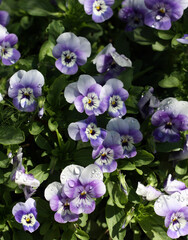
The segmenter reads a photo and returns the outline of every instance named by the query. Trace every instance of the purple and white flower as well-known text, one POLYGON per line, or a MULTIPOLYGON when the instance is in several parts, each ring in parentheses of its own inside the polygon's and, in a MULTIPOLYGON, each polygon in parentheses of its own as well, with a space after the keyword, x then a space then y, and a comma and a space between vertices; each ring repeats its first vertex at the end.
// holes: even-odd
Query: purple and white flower
POLYGON ((126 113, 126 109, 124 101, 128 98, 129 94, 128 94, 127 90, 123 89, 123 82, 117 79, 109 79, 103 87, 100 96, 100 98, 103 99, 108 102, 108 112, 111 117, 121 117, 125 115, 126 113))
POLYGON ((44 193, 46 200, 48 200, 50 203, 50 209, 51 207, 52 211, 56 211, 56 212, 54 216, 55 221, 56 221, 60 223, 64 223, 77 221, 79 217, 79 215, 71 212, 70 209, 70 199, 65 194, 63 188, 64 185, 58 182, 54 182, 50 184, 49 184, 45 190, 45 193, 44 193))
POLYGON ((81 140, 84 142, 86 142, 90 140, 91 145, 94 147, 96 147, 100 145, 103 141, 106 136, 106 130, 105 130, 101 128, 97 127, 97 123, 95 115, 90 115, 86 120, 78 121, 80 122, 71 123, 68 127, 68 132, 70 137, 74 140, 81 140))
POLYGON ((100 73, 105 73, 105 79, 107 80, 114 77, 118 76, 121 72, 125 70, 125 67, 132 67, 132 63, 130 59, 128 59, 125 55, 117 53, 116 50, 110 42, 101 52, 100 51, 97 55, 93 60, 93 63, 96 64, 97 71, 100 73))
POLYGON ((36 219, 37 215, 36 204, 35 200, 31 198, 30 198, 24 203, 25 202, 20 202, 15 205, 12 210, 12 214, 14 215, 15 219, 17 222, 22 224, 25 231, 29 231, 31 233, 38 229, 38 228, 40 225, 38 221, 36 219))
POLYGON ((135 28, 140 27, 144 25, 144 17, 148 10, 145 5, 144 0, 126 0, 122 2, 122 7, 119 12, 119 17, 122 21, 126 23, 125 31, 133 31, 135 28))
POLYGON ((15 63, 19 60, 20 56, 20 52, 14 48, 13 47, 18 41, 18 39, 16 35, 14 34, 9 34, 6 28, 1 25, 0 26, 0 59, 1 59, 3 64, 6 65, 11 65, 15 63))
POLYGON ((181 192, 181 191, 186 189, 186 187, 185 183, 182 182, 177 180, 172 180, 172 176, 170 173, 165 184, 164 191, 169 194, 172 194, 176 192, 181 192))
POLYGON ((138 195, 143 197, 144 198, 148 201, 150 201, 154 200, 159 197, 162 193, 151 186, 150 185, 148 186, 144 186, 142 183, 138 182, 138 186, 137 187, 136 192, 138 195))
POLYGON ((138 107, 141 114, 143 118, 146 118, 150 116, 154 113, 156 107, 157 109, 159 106, 160 101, 153 95, 153 92, 154 90, 152 86, 144 95, 142 95, 138 103, 138 107))
POLYGON ((66 101, 70 103, 74 103, 75 106, 78 112, 84 112, 89 116, 94 114, 96 116, 103 113, 107 110, 107 102, 103 101, 100 100, 100 95, 102 88, 102 86, 96 83, 96 81, 91 76, 87 75, 80 75, 80 76, 77 83, 75 82, 68 85, 65 89, 64 94, 66 101))
POLYGON ((98 198, 104 195, 106 191, 106 189, 105 185, 102 180, 103 180, 103 174, 99 167, 98 166, 94 164, 90 164, 80 172, 79 170, 79 178, 71 177, 70 173, 69 168, 70 166, 66 167, 62 172, 61 177, 64 176, 64 180, 66 177, 66 181, 64 187, 64 191, 65 195, 71 199, 72 199, 69 204, 70 204, 70 209, 73 213, 77 214, 84 213, 88 214, 94 211, 95 207, 95 202, 94 198, 98 198), (66 172, 68 172, 69 173, 69 177, 68 177, 66 172))
POLYGON ((101 23, 108 19, 112 17, 113 13, 111 7, 114 3, 114 0, 89 0, 85 1, 82 1, 84 5, 84 9, 87 15, 92 15, 92 17, 93 21, 97 23, 101 23))
POLYGON ((144 23, 149 26, 157 29, 164 30, 169 30, 171 27, 171 22, 172 22, 176 21, 182 17, 184 9, 188 7, 188 2, 184 0, 173 0, 175 1, 167 0, 145 0, 145 4, 148 9, 150 10, 145 16, 145 18, 144 23))
POLYGON ((6 11, 0 11, 0 24, 4 26, 4 27, 9 23, 10 17, 8 12, 6 11))
POLYGON ((121 119, 115 118, 116 119, 111 119, 107 125, 106 129, 109 131, 115 131, 119 133, 121 137, 121 144, 123 148, 124 152, 122 157, 132 158, 132 157, 136 156, 137 153, 134 144, 138 143, 142 140, 143 136, 139 129, 140 129, 140 125, 136 118, 129 117, 125 119, 121 119))
POLYGON ((165 225, 168 229, 167 234, 170 238, 175 239, 181 237, 179 236, 184 236, 188 234, 188 208, 185 203, 185 201, 181 201, 181 198, 178 198, 174 195, 169 195, 171 196, 165 195, 161 195, 157 200, 154 205, 154 209, 156 214, 160 216, 164 216, 165 218, 165 225))
POLYGON ((87 58, 90 56, 91 52, 91 45, 89 41, 86 38, 82 37, 77 37, 74 33, 68 32, 64 33, 62 33, 57 39, 57 45, 54 47, 52 52, 54 57, 57 58, 55 65, 56 66, 58 70, 67 75, 71 75, 75 74, 78 70, 78 66, 82 66, 83 65, 87 62, 87 58))
POLYGON ((117 132, 113 131, 109 131, 108 130, 107 135, 102 144, 93 150, 92 155, 93 159, 96 159, 95 164, 99 166, 103 173, 106 172, 110 172, 108 173, 115 171, 117 167, 117 162, 114 160, 121 158, 123 154, 123 149, 121 145, 121 138, 119 134, 117 132))
POLYGON ((44 84, 44 78, 42 74, 37 70, 31 70, 27 72, 23 70, 20 70, 14 74, 10 79, 9 82, 9 86, 8 93, 9 97, 13 98, 13 103, 16 108, 21 111, 29 112, 33 112, 36 108, 37 107, 37 103, 36 99, 40 96, 42 95, 42 87, 44 84))
POLYGON ((188 44, 188 34, 183 34, 185 35, 181 38, 176 39, 177 41, 183 44, 188 44))
POLYGON ((30 198, 36 191, 39 186, 40 186, 40 182, 36 179, 34 177, 32 174, 27 174, 26 175, 24 166, 22 164, 22 158, 23 154, 22 152, 22 148, 19 148, 19 149, 16 156, 14 156, 12 160, 13 168, 11 175, 10 174, 11 181, 14 181, 17 185, 18 183, 19 188, 23 190, 26 199, 30 198))

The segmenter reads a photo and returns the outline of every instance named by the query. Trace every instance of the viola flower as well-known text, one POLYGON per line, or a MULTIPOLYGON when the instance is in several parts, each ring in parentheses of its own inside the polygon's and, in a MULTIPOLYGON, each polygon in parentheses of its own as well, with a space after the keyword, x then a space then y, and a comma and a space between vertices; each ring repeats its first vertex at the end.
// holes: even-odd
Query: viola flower
POLYGON ((6 11, 0 11, 0 24, 5 27, 9 22, 10 18, 9 13, 6 11))
POLYGON ((125 67, 132 67, 132 63, 130 59, 128 59, 125 55, 117 53, 116 50, 110 42, 101 52, 100 51, 97 55, 93 60, 93 63, 96 64, 97 71, 100 73, 105 73, 105 79, 107 80, 114 77, 118 76, 121 72, 125 70, 125 67))
POLYGON ((114 0, 88 0, 83 2, 84 6, 84 11, 85 9, 86 14, 91 15, 92 15, 92 17, 93 21, 97 23, 101 23, 108 19, 112 17, 113 13, 111 7, 114 3, 114 0))
POLYGON ((6 28, 1 25, 0 26, 0 59, 1 59, 3 64, 6 65, 11 65, 15 63, 19 60, 20 56, 20 52, 14 48, 13 47, 18 41, 18 39, 16 35, 14 34, 10 34, 8 33, 6 28))
POLYGON ((105 112, 107 108, 107 102, 103 101, 100 100, 100 93, 102 89, 102 86, 96 83, 96 81, 91 76, 87 75, 80 75, 80 76, 77 83, 72 83, 68 85, 65 89, 64 94, 66 101, 70 103, 74 103, 75 106, 78 112, 84 112, 84 110, 87 115, 96 115, 96 116, 105 112))
POLYGON ((188 44, 188 34, 183 34, 185 35, 181 38, 176 39, 177 41, 183 44, 188 44))
MULTIPOLYGON (((84 213, 88 214, 94 211, 95 207, 95 202, 94 198, 98 198, 104 195, 106 191, 106 189, 105 185, 102 180, 103 180, 103 176, 102 172, 98 166, 94 164, 90 164, 82 171, 79 177, 80 178, 74 178, 68 177, 66 183, 65 181, 64 190, 65 195, 71 199, 72 199, 69 204, 70 204, 70 211, 76 214, 84 213)), ((68 172, 69 166, 64 169, 68 172)), ((66 176, 66 175, 63 169, 63 175, 66 176)))
POLYGON ((154 206, 155 213, 160 216, 164 216, 165 218, 165 225, 168 229, 167 234, 170 238, 175 239, 181 237, 179 236, 184 236, 188 234, 188 221, 187 223, 188 217, 188 208, 186 205, 185 207, 185 202, 180 199, 173 197, 174 196, 161 195, 155 203, 154 206))
POLYGON ((94 159, 96 159, 95 164, 99 166, 103 173, 106 172, 110 172, 108 173, 115 171, 117 167, 117 162, 114 160, 121 158, 123 154, 123 149, 121 145, 121 140, 120 136, 117 132, 113 131, 108 131, 106 137, 101 145, 94 149, 92 153, 93 160, 94 159))
POLYGON ((70 137, 74 140, 82 140, 83 142, 87 142, 90 140, 91 145, 94 147, 96 147, 100 145, 103 141, 106 136, 106 130, 105 130, 101 128, 97 127, 97 123, 95 115, 90 115, 86 120, 78 121, 80 122, 71 123, 68 127, 68 132, 70 137))
POLYGON ((151 120, 152 124, 155 126, 157 126, 158 127, 154 130, 153 135, 155 139, 161 142, 176 142, 180 140, 180 131, 183 131, 188 130, 188 116, 181 114, 176 115, 173 111, 165 111, 159 110, 153 114, 151 120))
POLYGON ((137 153, 134 144, 139 143, 142 139, 143 138, 142 134, 139 129, 140 129, 140 125, 138 121, 135 118, 129 117, 125 119, 121 119, 115 118, 116 119, 111 119, 107 125, 106 129, 109 131, 115 131, 119 133, 121 137, 121 144, 123 148, 124 152, 122 157, 132 158, 132 157, 136 156, 137 153))
POLYGON ((126 113, 126 109, 124 101, 128 98, 129 94, 128 94, 127 90, 123 89, 123 84, 120 80, 113 78, 114 79, 109 79, 103 87, 100 96, 100 98, 103 99, 108 102, 108 112, 111 117, 121 117, 125 115, 126 113))
POLYGON ((172 22, 176 21, 182 17, 184 9, 188 7, 188 5, 187 1, 181 0, 173 0, 175 1, 167 0, 145 0, 145 4, 148 9, 150 10, 145 16, 145 21, 144 19, 145 24, 151 27, 162 30, 169 30, 171 27, 171 22, 172 22))
POLYGON ((80 215, 71 212, 70 209, 70 204, 69 204, 71 199, 68 198, 65 194, 63 188, 64 185, 58 182, 54 182, 50 184, 49 184, 45 190, 45 197, 50 203, 50 209, 51 207, 52 211, 56 211, 55 215, 54 216, 55 221, 61 223, 73 222, 78 220, 79 216, 80 215))
POLYGON ((35 200, 31 198, 30 198, 24 203, 25 202, 20 202, 15 205, 12 210, 12 214, 14 215, 15 219, 17 222, 22 224, 25 231, 29 231, 31 233, 38 229, 38 228, 40 225, 38 221, 36 219, 37 215, 36 204, 35 200))
POLYGON ((91 45, 89 41, 86 38, 82 37, 77 37, 74 33, 68 32, 61 34, 57 39, 57 45, 54 47, 52 52, 54 57, 57 58, 55 65, 59 71, 67 75, 71 75, 75 74, 78 70, 78 66, 82 66, 83 65, 87 62, 87 58, 90 56, 91 52, 91 45))
POLYGON ((150 185, 146 187, 142 184, 139 181, 138 184, 136 191, 136 195, 137 193, 138 195, 143 197, 144 198, 148 201, 150 201, 154 200, 159 197, 162 193, 151 186, 150 185))
POLYGON ((160 101, 154 96, 153 97, 153 92, 154 90, 152 86, 144 95, 142 95, 138 103, 138 107, 141 114, 143 118, 146 118, 150 116, 154 113, 156 107, 157 109, 159 106, 160 101))
POLYGON ((172 176, 170 173, 165 184, 164 191, 169 194, 172 194, 176 192, 181 192, 181 191, 186 189, 186 187, 185 183, 182 182, 177 180, 172 180, 172 176))
POLYGON ((132 31, 135 29, 144 25, 144 17, 148 10, 145 5, 144 0, 126 0, 122 2, 122 7, 119 12, 119 17, 122 21, 126 23, 125 31, 132 31))
POLYGON ((42 74, 37 70, 31 70, 27 72, 23 70, 20 70, 14 74, 10 79, 9 82, 9 86, 8 93, 9 97, 13 98, 13 103, 16 108, 21 111, 28 112, 32 112, 36 109, 37 105, 37 103, 36 99, 40 96, 42 95, 42 87, 44 84, 44 78, 42 74))

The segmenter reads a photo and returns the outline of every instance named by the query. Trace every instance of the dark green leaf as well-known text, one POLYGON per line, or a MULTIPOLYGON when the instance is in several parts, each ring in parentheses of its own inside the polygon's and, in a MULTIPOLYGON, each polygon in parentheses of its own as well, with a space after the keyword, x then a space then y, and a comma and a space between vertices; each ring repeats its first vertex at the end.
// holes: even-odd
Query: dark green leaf
POLYGON ((19 144, 25 141, 25 136, 23 131, 22 131, 18 128, 16 128, 12 126, 1 126, 0 129, 0 143, 4 145, 19 144))

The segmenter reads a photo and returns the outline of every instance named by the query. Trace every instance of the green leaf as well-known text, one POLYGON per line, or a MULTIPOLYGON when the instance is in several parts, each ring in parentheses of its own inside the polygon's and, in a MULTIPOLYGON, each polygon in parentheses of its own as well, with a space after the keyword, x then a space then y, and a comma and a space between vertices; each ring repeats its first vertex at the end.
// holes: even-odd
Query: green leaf
POLYGON ((78 239, 85 240, 89 240, 90 238, 88 234, 82 230, 80 229, 76 229, 75 234, 78 239))
POLYGON ((177 72, 173 72, 170 76, 166 75, 165 76, 163 80, 162 80, 158 83, 160 87, 165 88, 169 88, 178 87, 180 84, 179 78, 180 74, 177 72))
POLYGON ((64 27, 62 21, 63 20, 52 20, 52 21, 48 26, 46 29, 47 33, 48 31, 49 36, 49 40, 53 41, 51 42, 56 42, 56 40, 59 36, 61 34, 64 32, 64 27))
POLYGON ((184 141, 180 140, 179 142, 168 142, 160 143, 156 143, 156 151, 159 152, 166 152, 177 151, 182 150, 184 145, 184 141))
POLYGON ((73 154, 73 158, 76 163, 77 164, 81 165, 85 167, 90 164, 94 162, 90 159, 93 159, 91 158, 92 150, 91 148, 85 148, 77 151, 73 154))
POLYGON ((47 140, 41 135, 40 134, 36 136, 35 137, 35 141, 38 146, 42 149, 49 151, 51 150, 51 147, 47 140))
POLYGON ((0 143, 4 145, 19 144, 25 141, 25 136, 23 131, 22 131, 18 128, 16 128, 12 126, 1 126, 0 129, 0 143))
POLYGON ((88 214, 84 214, 84 212, 79 218, 79 222, 78 223, 80 227, 85 227, 87 223, 88 218, 88 214))
POLYGON ((167 48, 167 44, 162 42, 157 41, 153 44, 152 45, 152 49, 155 51, 163 51, 167 48))
POLYGON ((153 207, 149 207, 142 206, 140 209, 140 213, 138 217, 138 222, 140 226, 145 233, 149 238, 149 239, 156 240, 169 240, 172 239, 168 237, 167 234, 166 230, 164 226, 164 219, 156 215, 153 210, 153 207))
POLYGON ((0 168, 7 168, 9 166, 10 162, 10 159, 6 156, 8 155, 3 154, 5 153, 0 152, 0 168))
POLYGON ((169 40, 173 38, 174 36, 173 30, 172 32, 171 30, 165 31, 162 30, 157 32, 159 37, 160 38, 164 40, 169 40))
POLYGON ((38 135, 39 134, 43 131, 44 127, 40 122, 33 122, 31 127, 29 129, 30 134, 34 135, 38 135))
POLYGON ((55 120, 54 122, 54 118, 50 118, 48 121, 48 126, 50 130, 51 132, 52 130, 52 132, 57 130, 58 128, 58 124, 55 120))
POLYGON ((40 183, 41 183, 47 179, 49 175, 49 164, 40 164, 38 165, 33 169, 30 171, 28 172, 32 174, 33 174, 36 179, 40 181, 40 183))
POLYGON ((13 235, 13 240, 27 240, 25 239, 29 240, 33 240, 32 234, 31 236, 29 233, 23 231, 19 231, 15 232, 14 230, 13 235))
POLYGON ((112 203, 111 199, 109 199, 106 206, 106 221, 108 226, 110 237, 114 240, 124 240, 124 238, 126 234, 126 230, 124 229, 122 229, 123 221, 125 217, 125 214, 124 209, 118 207, 112 203))
POLYGON ((45 56, 53 57, 54 59, 52 52, 52 51, 54 47, 54 43, 52 43, 52 42, 48 40, 49 41, 45 41, 41 47, 39 53, 39 61, 40 63, 43 59, 44 61, 45 56))
POLYGON ((63 232, 63 234, 61 238, 61 240, 77 240, 77 239, 73 231, 69 229, 68 230, 68 231, 63 232))
POLYGON ((180 161, 182 162, 178 162, 175 167, 175 172, 180 175, 185 175, 187 172, 187 161, 180 161))
POLYGON ((141 167, 141 166, 150 164, 154 159, 154 156, 150 153, 144 150, 138 150, 137 153, 137 155, 133 158, 132 159, 134 162, 136 166, 137 167, 141 167))
POLYGON ((119 160, 118 168, 122 170, 126 170, 131 171, 136 169, 136 168, 135 164, 126 159, 127 160, 123 159, 125 160, 119 160))

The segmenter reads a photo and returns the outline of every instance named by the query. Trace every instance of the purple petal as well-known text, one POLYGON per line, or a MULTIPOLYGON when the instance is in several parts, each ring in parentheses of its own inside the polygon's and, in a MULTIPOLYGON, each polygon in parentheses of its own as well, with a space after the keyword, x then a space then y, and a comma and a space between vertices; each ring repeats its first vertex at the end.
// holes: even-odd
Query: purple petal
POLYGON ((113 13, 112 9, 108 6, 107 7, 107 8, 104 13, 101 13, 101 15, 95 15, 93 11, 92 17, 93 21, 95 21, 97 23, 101 23, 105 21, 106 20, 107 20, 112 17, 113 13))
POLYGON ((58 182, 53 182, 47 186, 44 193, 45 198, 47 201, 51 201, 50 200, 53 196, 58 194, 58 193, 62 188, 62 184, 58 182))
POLYGON ((74 101, 75 109, 76 107, 77 111, 81 113, 84 112, 84 106, 83 101, 82 101, 84 97, 81 95, 80 95, 76 97, 74 101))
POLYGON ((60 178, 62 184, 64 184, 70 179, 77 179, 79 178, 81 174, 84 169, 84 168, 78 165, 73 164, 71 165, 70 165, 64 168, 61 173, 60 178))
POLYGON ((83 74, 85 75, 80 75, 79 80, 78 78, 77 86, 80 93, 84 96, 86 96, 87 93, 89 88, 93 85, 97 83, 96 82, 93 77, 92 77, 89 75, 83 74))
POLYGON ((89 197, 88 195, 86 199, 80 199, 78 195, 78 197, 74 199, 70 202, 70 208, 71 212, 76 213, 74 214, 79 214, 84 213, 89 214, 94 211, 95 207, 95 202, 91 197, 90 199, 90 195, 89 197))
POLYGON ((75 63, 72 67, 68 67, 62 64, 61 58, 60 58, 56 60, 55 65, 58 70, 63 73, 67 75, 74 75, 78 70, 78 65, 75 63))
POLYGON ((15 45, 18 41, 18 37, 14 34, 9 34, 5 37, 4 42, 8 42, 9 43, 11 47, 15 45))
POLYGON ((9 23, 10 17, 8 12, 6 11, 0 11, 0 24, 4 26, 5 26, 9 23))
POLYGON ((98 198, 104 195, 106 191, 106 187, 104 183, 100 180, 95 180, 91 182, 85 187, 85 189, 87 193, 92 198, 98 198))
POLYGON ((85 185, 95 180, 99 180, 102 181, 103 179, 103 174, 99 167, 94 164, 91 164, 89 165, 83 170, 79 179, 82 184, 85 185))
POLYGON ((80 94, 77 87, 77 83, 75 81, 74 83, 70 83, 65 89, 64 94, 66 101, 70 103, 73 103, 76 97, 80 95, 80 94))
POLYGON ((72 51, 78 47, 79 47, 80 43, 79 39, 74 33, 68 32, 64 32, 66 33, 63 33, 58 37, 56 41, 58 42, 56 43, 59 43, 63 45, 69 49, 71 48, 72 51))

